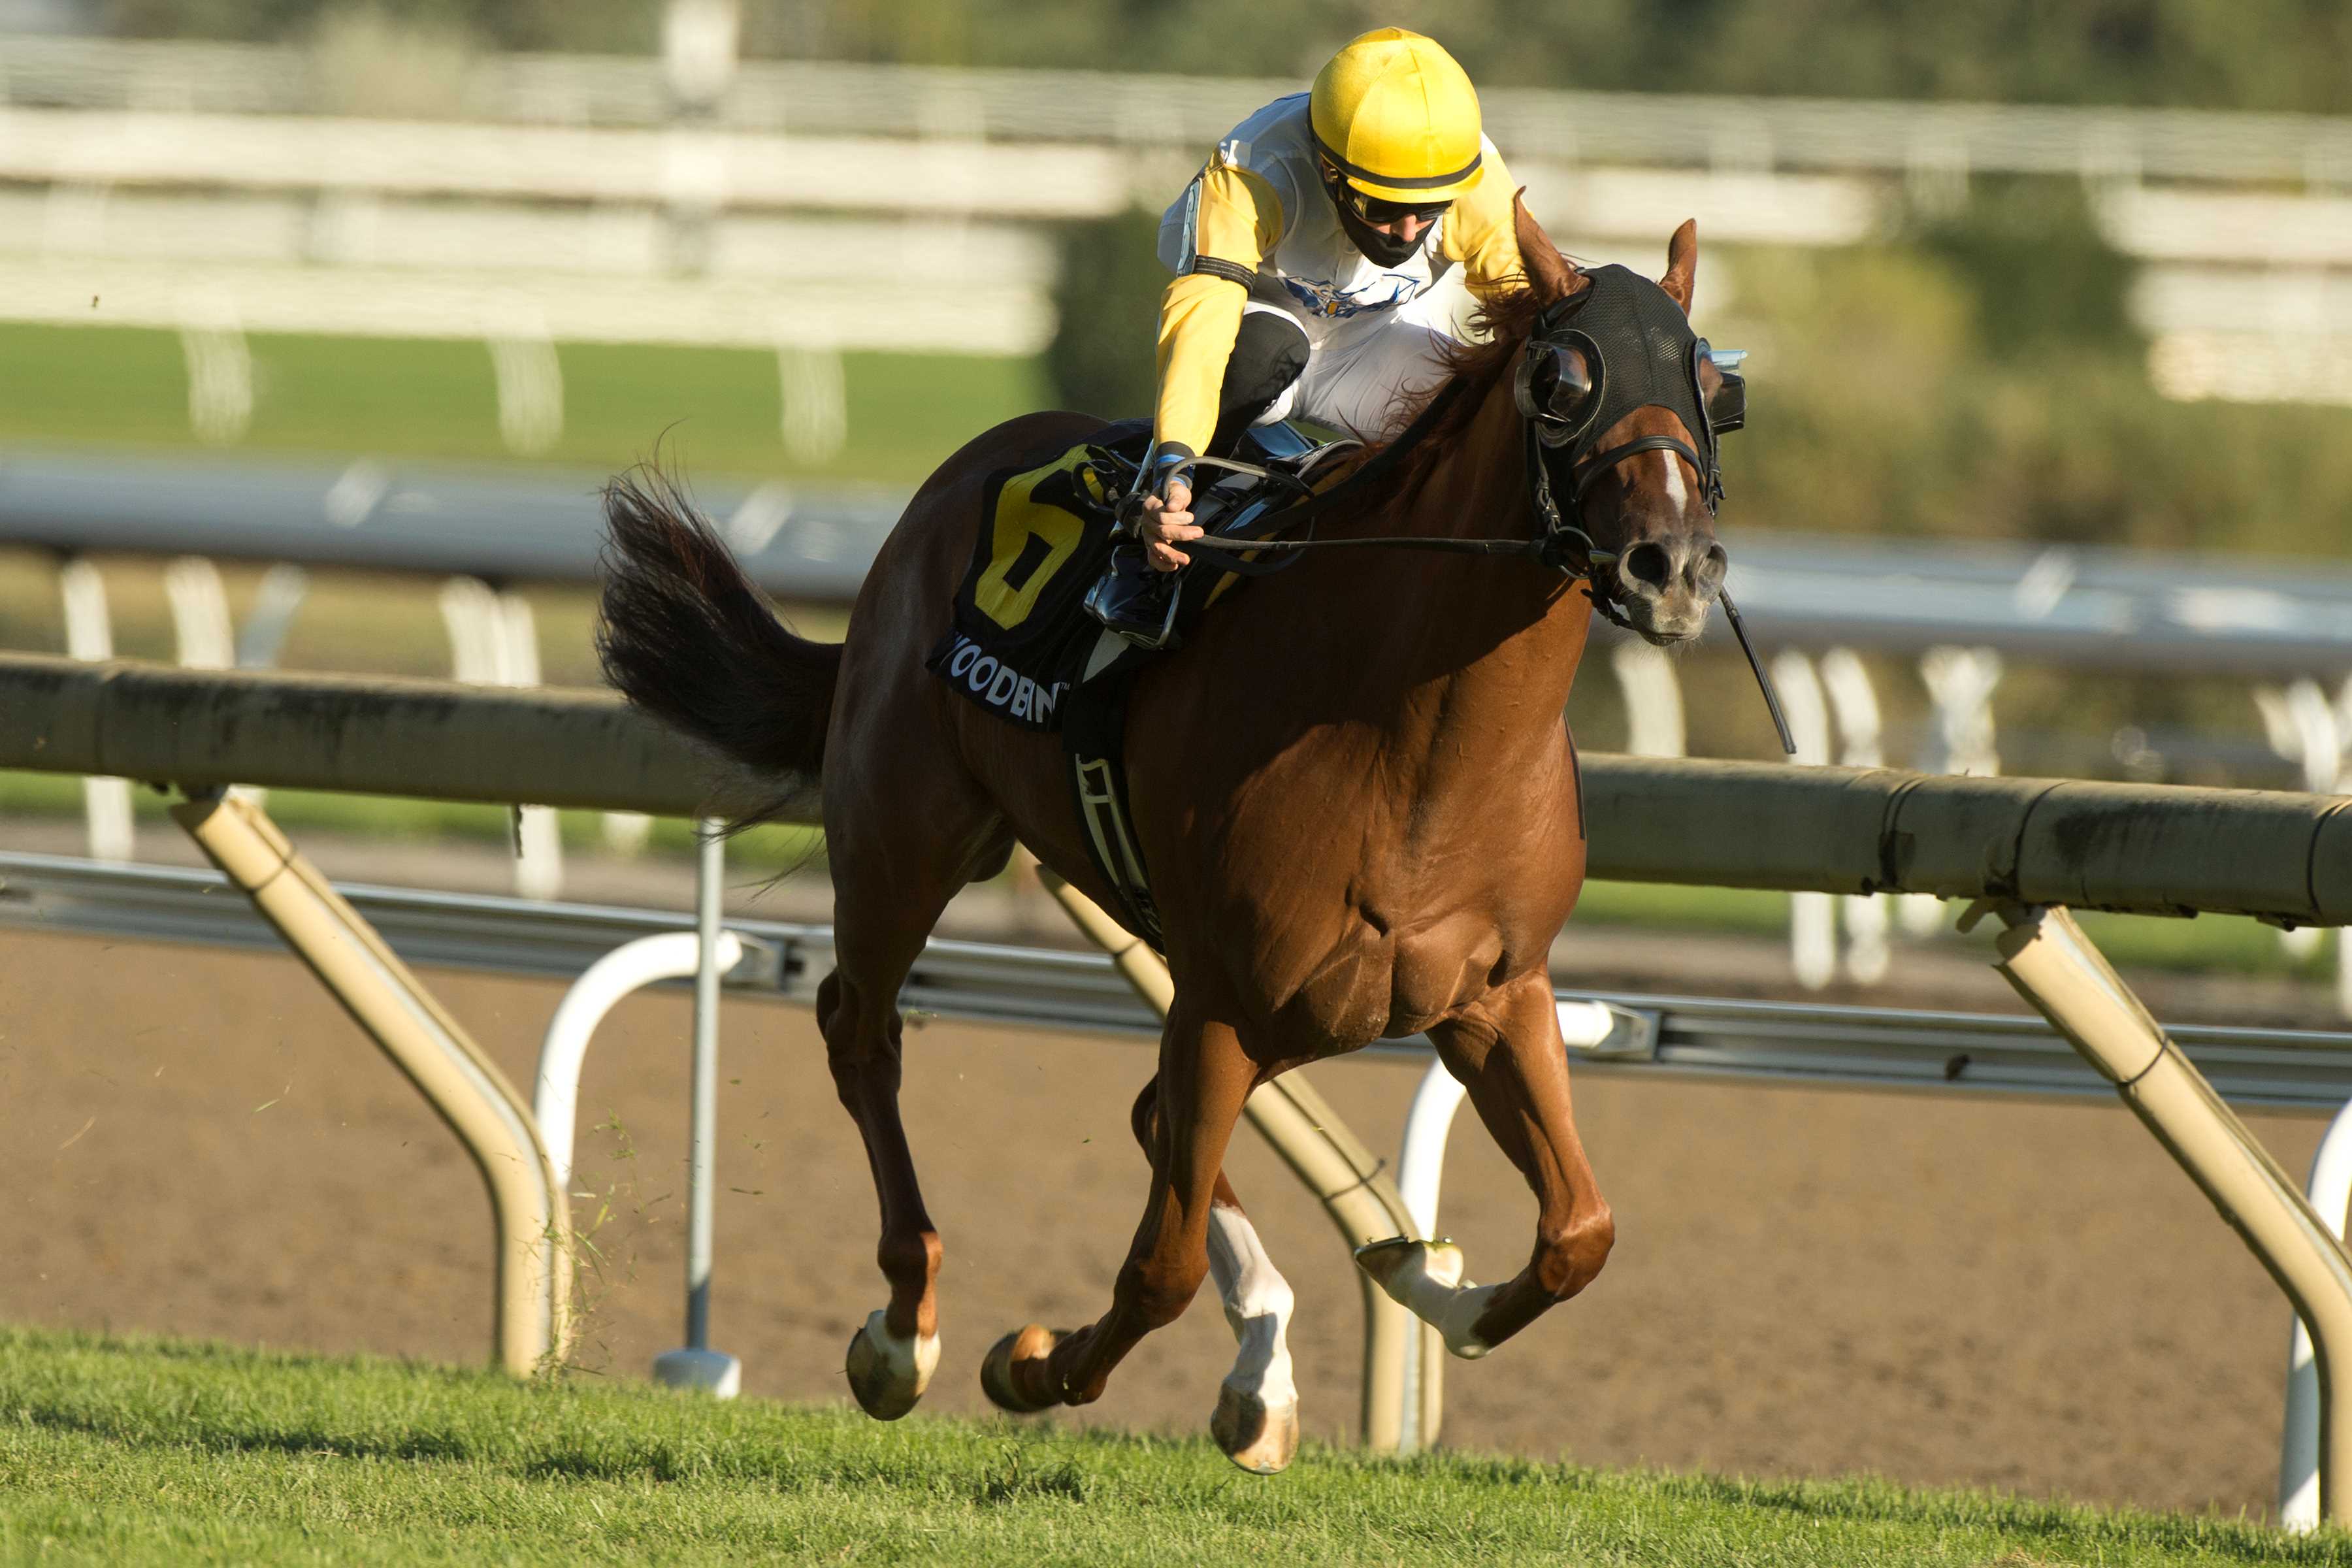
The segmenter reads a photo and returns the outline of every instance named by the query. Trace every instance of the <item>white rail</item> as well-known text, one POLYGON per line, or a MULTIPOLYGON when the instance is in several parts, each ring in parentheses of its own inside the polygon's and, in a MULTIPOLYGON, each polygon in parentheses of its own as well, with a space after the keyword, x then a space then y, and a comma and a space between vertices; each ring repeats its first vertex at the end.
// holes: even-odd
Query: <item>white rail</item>
MULTIPOLYGON (((1712 167, 1734 153, 1741 166, 1865 171, 1910 178, 1958 173, 2116 174, 2198 181, 2352 183, 2352 119, 2307 115, 2029 105, 1495 89, 1481 98, 1499 143, 1546 156, 1712 167)), ((919 138, 946 134, 1202 148, 1265 100, 1305 85, 1297 79, 1145 77, 1097 71, 941 68, 821 60, 751 60, 740 63, 722 115, 732 125, 803 134, 848 130, 919 138)), ((302 113, 334 108, 307 51, 289 46, 18 37, 0 40, 0 100, 100 110, 152 106, 229 113, 302 113)), ((475 59, 457 90, 461 110, 483 120, 542 124, 656 125, 671 119, 675 102, 660 60, 653 58, 506 53, 475 59)))

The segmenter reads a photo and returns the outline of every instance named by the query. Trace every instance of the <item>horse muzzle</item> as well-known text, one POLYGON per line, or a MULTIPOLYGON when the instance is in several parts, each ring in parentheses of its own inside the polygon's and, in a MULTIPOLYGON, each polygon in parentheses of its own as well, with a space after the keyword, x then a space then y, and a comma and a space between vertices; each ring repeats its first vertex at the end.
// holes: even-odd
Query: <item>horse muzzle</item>
POLYGON ((1704 631, 1713 605, 1720 594, 1727 565, 1727 552, 1709 532, 1647 539, 1633 544, 1622 552, 1615 567, 1615 598, 1627 624, 1652 644, 1667 645, 1690 640, 1704 631))

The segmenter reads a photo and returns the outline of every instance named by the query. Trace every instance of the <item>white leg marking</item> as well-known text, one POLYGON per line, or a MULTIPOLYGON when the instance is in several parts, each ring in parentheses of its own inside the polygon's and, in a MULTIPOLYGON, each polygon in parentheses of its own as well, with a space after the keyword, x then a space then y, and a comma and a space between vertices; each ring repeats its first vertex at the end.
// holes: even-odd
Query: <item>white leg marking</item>
POLYGON ((1464 1260, 1459 1249, 1447 1243, 1416 1242, 1381 1258, 1371 1270, 1387 1295, 1438 1331, 1451 1353, 1465 1360, 1481 1359, 1494 1348, 1476 1337, 1473 1329, 1500 1287, 1467 1285, 1464 1280, 1464 1260))
POLYGON ((1297 1395, 1286 1332, 1295 1307, 1292 1289, 1275 1268, 1247 1216, 1238 1209, 1213 1204, 1208 1232, 1209 1261, 1226 1318, 1240 1348, 1236 1364, 1224 1382, 1238 1392, 1254 1396, 1273 1411, 1296 1405, 1297 1395))
POLYGON ((911 1387, 918 1395, 926 1390, 940 1356, 940 1338, 936 1335, 922 1335, 902 1340, 894 1335, 887 1325, 887 1311, 879 1309, 869 1315, 866 1328, 895 1387, 911 1387))

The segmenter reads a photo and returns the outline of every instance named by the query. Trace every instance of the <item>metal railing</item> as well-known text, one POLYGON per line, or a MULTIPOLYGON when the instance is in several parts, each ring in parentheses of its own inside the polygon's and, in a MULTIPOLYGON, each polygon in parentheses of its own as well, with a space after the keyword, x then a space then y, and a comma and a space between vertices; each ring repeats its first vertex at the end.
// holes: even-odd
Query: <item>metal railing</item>
MULTIPOLYGON (((1714 998, 1561 987, 1562 1002, 1603 1001, 1648 1021, 1641 1031, 1570 1046, 1580 1069, 1669 1079, 1983 1095, 2095 1098, 2113 1089, 2039 1016, 1714 998)), ((608 953, 646 938, 692 934, 694 917, 683 912, 341 883, 337 890, 412 964, 574 980, 608 953)), ((222 900, 219 873, 164 867, 109 865, 76 858, 0 852, 0 927, 260 950, 277 947, 277 935, 245 906, 222 900)), ((1160 1026, 1103 953, 932 938, 901 993, 903 1006, 946 1018, 1156 1042, 1160 1026)), ((2352 1033, 2168 1025, 2168 1030, 2232 1105, 2331 1116, 2352 1099, 2352 1033)), ((746 941, 742 959, 724 974, 730 997, 809 1005, 831 958, 830 926, 730 916, 725 929, 746 941)), ((1418 1038, 1369 1047, 1371 1053, 1430 1059, 1429 1047, 1418 1038)))

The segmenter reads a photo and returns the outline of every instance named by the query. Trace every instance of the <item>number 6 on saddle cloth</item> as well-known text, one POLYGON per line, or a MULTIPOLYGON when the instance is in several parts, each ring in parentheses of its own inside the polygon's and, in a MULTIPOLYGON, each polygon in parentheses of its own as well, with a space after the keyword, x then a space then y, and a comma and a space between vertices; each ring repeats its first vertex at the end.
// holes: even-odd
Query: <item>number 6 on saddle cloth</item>
MULTIPOLYGON (((1124 923, 1157 947, 1160 936, 1139 853, 1129 830, 1123 755, 1126 690, 1137 670, 1155 654, 1110 632, 1080 607, 1119 538, 1118 504, 1132 492, 1151 437, 1149 421, 1116 424, 1038 466, 992 475, 985 488, 972 559, 953 599, 952 625, 929 653, 925 666, 961 696, 999 718, 1036 731, 1059 731, 1072 761, 1073 788, 1098 868, 1119 893, 1124 923)), ((1256 519, 1307 492, 1312 472, 1355 442, 1311 443, 1284 424, 1253 428, 1244 453, 1258 464, 1202 490, 1194 510, 1212 533, 1248 532, 1256 519)), ((1251 563, 1222 558, 1200 561, 1181 572, 1171 613, 1180 626, 1190 626, 1251 563)))

